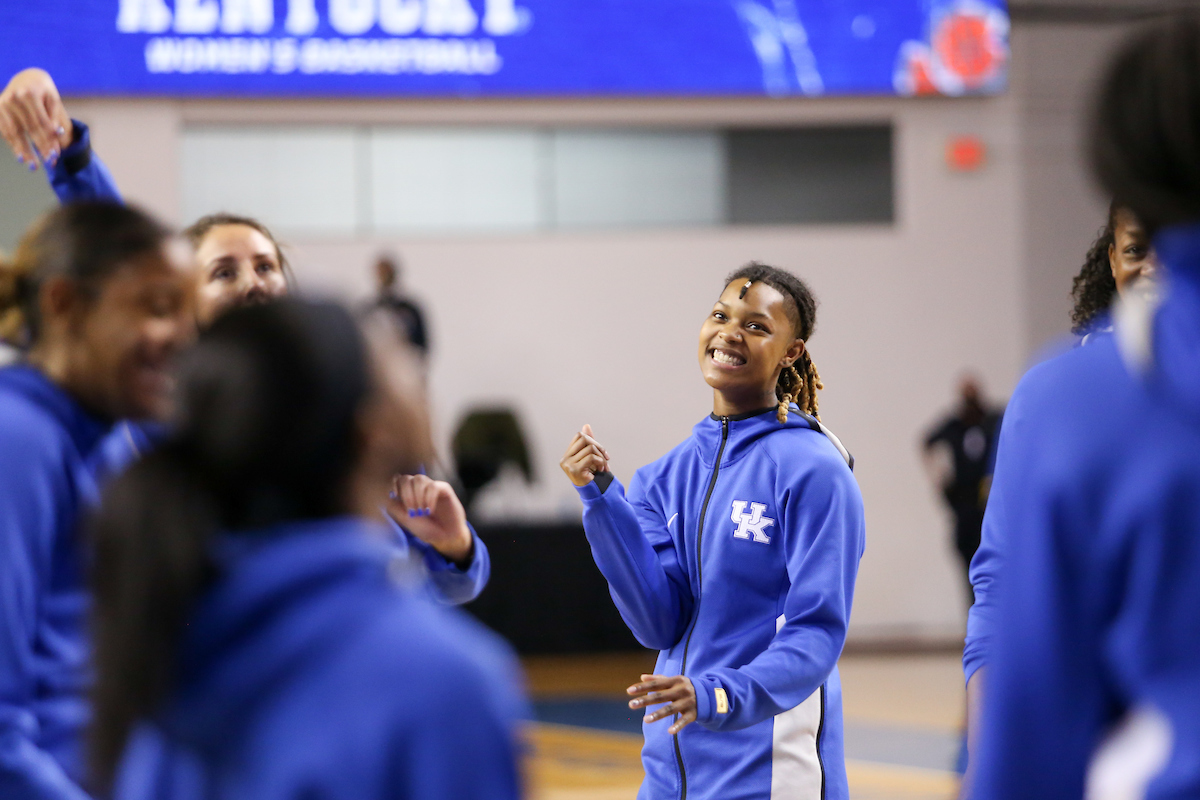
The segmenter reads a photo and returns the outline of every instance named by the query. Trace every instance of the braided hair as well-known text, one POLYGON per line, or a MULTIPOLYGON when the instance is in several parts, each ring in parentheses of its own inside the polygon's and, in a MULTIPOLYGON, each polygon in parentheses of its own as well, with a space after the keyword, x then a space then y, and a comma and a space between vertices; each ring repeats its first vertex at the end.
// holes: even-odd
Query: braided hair
MULTIPOLYGON (((750 262, 726 277, 725 285, 740 280, 764 283, 783 294, 785 311, 795 324, 795 337, 807 342, 815 328, 817 301, 808 286, 800 279, 787 271, 757 262, 750 262)), ((806 413, 818 418, 817 390, 825 388, 806 347, 797 362, 781 371, 775 390, 778 401, 777 417, 780 423, 786 422, 790 404, 794 402, 806 413)))
POLYGON ((1117 291, 1109 257, 1110 248, 1114 245, 1118 214, 1125 209, 1114 200, 1110 205, 1106 224, 1088 251, 1083 266, 1073 280, 1072 294, 1075 304, 1071 313, 1072 333, 1082 336, 1090 332, 1101 315, 1109 308, 1117 291))

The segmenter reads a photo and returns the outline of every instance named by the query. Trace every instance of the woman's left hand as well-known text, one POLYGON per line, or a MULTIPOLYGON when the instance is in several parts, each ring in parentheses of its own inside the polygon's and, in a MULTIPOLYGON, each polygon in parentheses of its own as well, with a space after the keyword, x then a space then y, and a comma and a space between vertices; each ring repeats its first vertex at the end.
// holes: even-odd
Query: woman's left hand
POLYGON ((629 702, 629 708, 636 709, 663 703, 667 705, 646 715, 643 721, 650 723, 676 714, 680 716, 669 729, 668 733, 674 735, 688 725, 696 720, 697 708, 695 689, 689 678, 681 675, 672 677, 652 674, 642 674, 640 683, 629 687, 626 692, 635 698, 629 702))
POLYGON ((389 515, 399 524, 414 535, 434 548, 449 561, 461 566, 469 562, 473 554, 473 538, 467 523, 464 508, 450 485, 443 481, 436 481, 424 475, 397 475, 393 480, 393 487, 387 508, 389 515))

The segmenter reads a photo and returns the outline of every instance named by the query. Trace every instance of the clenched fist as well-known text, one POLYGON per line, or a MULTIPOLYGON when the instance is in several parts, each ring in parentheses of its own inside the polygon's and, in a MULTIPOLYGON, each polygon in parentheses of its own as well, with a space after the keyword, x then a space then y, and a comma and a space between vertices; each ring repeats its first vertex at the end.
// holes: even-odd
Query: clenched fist
POLYGON ((597 472, 609 471, 609 456, 604 447, 595 439, 590 425, 585 424, 572 440, 564 456, 560 462, 560 466, 575 486, 582 487, 591 482, 597 472))

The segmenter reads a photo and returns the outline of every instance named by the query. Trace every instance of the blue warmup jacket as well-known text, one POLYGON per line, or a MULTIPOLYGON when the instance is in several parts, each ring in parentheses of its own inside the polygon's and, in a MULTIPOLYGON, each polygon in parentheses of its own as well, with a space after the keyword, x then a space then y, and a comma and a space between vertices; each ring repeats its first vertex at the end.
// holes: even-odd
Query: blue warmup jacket
POLYGON ((0 796, 8 800, 81 800, 81 731, 88 717, 85 699, 87 650, 85 640, 86 599, 77 527, 82 509, 96 502, 106 471, 103 443, 112 426, 95 418, 38 371, 24 365, 0 369, 0 796))
POLYGON ((689 676, 697 693, 697 723, 670 737, 670 719, 643 726, 645 779, 638 796, 644 800, 720 798, 800 798, 844 800, 848 797, 843 753, 840 684, 835 664, 844 645, 856 575, 864 544, 863 501, 843 450, 814 420, 793 409, 785 425, 777 421, 774 408, 736 417, 709 417, 696 425, 691 436, 661 459, 636 471, 627 496, 619 482, 606 475, 578 490, 585 504, 584 526, 596 562, 626 623, 643 646, 660 650, 656 673, 689 676))
POLYGON ((397 559, 383 529, 351 517, 294 523, 226 538, 218 549, 221 575, 192 613, 181 646, 177 688, 159 715, 136 726, 119 768, 113 800, 211 800, 253 798, 257 800, 406 798, 413 800, 515 800, 520 796, 517 766, 519 724, 529 713, 517 684, 518 666, 503 642, 459 611, 432 604, 398 575, 409 562, 397 559))
MULTIPOLYGON (((996 586, 998 598, 974 795, 977 800, 1082 798, 1088 770, 1106 733, 1120 720, 1158 718, 1170 732, 1168 745, 1152 736, 1142 740, 1148 761, 1146 793, 1135 787, 1120 797, 1175 798, 1200 796, 1200 520, 1200 226, 1165 229, 1155 238, 1155 249, 1166 268, 1165 298, 1157 311, 1138 316, 1136 304, 1122 306, 1114 333, 1033 369, 1023 378, 1006 415, 997 468, 1009 474, 1005 493, 992 496, 1004 518, 1003 558, 996 586)), ((1129 780, 1138 770, 1107 748, 1097 761, 1129 780)))

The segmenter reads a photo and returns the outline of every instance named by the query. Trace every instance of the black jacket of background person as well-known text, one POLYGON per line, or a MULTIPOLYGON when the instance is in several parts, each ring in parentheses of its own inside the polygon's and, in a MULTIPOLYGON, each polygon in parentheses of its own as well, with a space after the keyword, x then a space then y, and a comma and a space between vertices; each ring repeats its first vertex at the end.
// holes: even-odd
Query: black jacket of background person
POLYGON ((948 444, 953 454, 953 476, 942 487, 944 498, 956 516, 955 546, 968 562, 979 545, 981 526, 994 464, 994 453, 1002 417, 999 412, 979 406, 968 406, 946 419, 927 436, 925 443, 926 450, 940 443, 948 444))
POLYGON ((405 334, 409 342, 423 355, 427 355, 429 348, 428 334, 422 310, 416 303, 404 297, 391 294, 382 294, 367 307, 371 309, 378 308, 386 310, 394 320, 399 331, 405 334))

